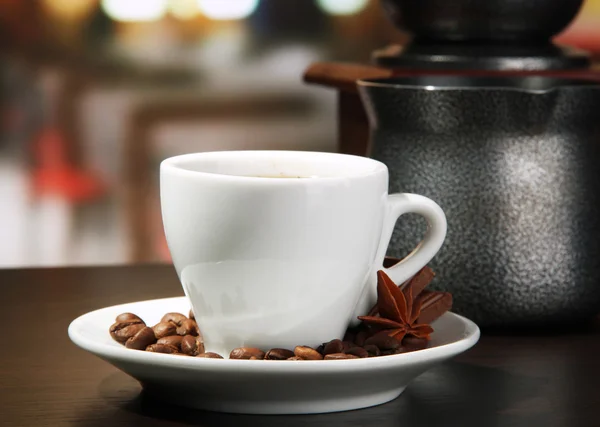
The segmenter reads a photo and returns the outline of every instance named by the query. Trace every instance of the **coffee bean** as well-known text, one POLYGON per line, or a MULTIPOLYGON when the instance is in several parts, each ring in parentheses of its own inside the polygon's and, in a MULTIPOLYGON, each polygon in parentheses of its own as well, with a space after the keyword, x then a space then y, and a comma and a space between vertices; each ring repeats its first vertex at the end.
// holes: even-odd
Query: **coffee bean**
POLYGON ((138 350, 144 350, 148 346, 156 342, 156 340, 153 329, 149 327, 144 327, 135 334, 135 335, 127 340, 125 344, 127 348, 138 350))
POLYGON ((237 348, 232 350, 229 357, 231 359, 249 359, 252 357, 259 359, 264 359, 265 353, 261 350, 257 348, 243 347, 237 348))
POLYGON ((128 339, 132 337, 145 327, 145 324, 137 321, 133 322, 130 321, 126 322, 117 322, 110 326, 109 332, 112 338, 116 341, 120 343, 125 343, 128 339))
POLYGON ((361 358, 365 358, 369 357, 369 353, 364 348, 356 346, 356 347, 351 348, 344 351, 345 354, 353 355, 358 357, 361 358))
POLYGON ((220 355, 216 353, 211 352, 207 352, 205 353, 201 353, 196 356, 196 357, 201 358, 209 358, 218 359, 222 359, 224 358, 220 355))
POLYGON ((342 341, 343 346, 343 350, 347 350, 347 349, 355 347, 356 345, 355 343, 347 341, 342 341))
POLYGON ((319 345, 316 349, 316 351, 322 355, 324 354, 324 347, 326 343, 319 345))
POLYGON ((170 322, 160 322, 153 327, 154 332, 157 339, 160 339, 167 336, 175 335, 177 329, 176 325, 170 322))
POLYGON ((177 329, 176 331, 178 335, 189 335, 198 336, 199 334, 199 329, 196 322, 194 320, 190 319, 185 319, 182 323, 177 329))
POLYGON ((348 329, 345 333, 343 340, 344 341, 354 342, 355 340, 355 331, 348 329))
POLYGON ((365 344, 367 345, 371 344, 377 346, 381 351, 388 350, 392 350, 400 347, 401 343, 395 338, 388 335, 386 331, 382 331, 370 337, 365 340, 365 344))
POLYGON ((181 352, 188 355, 195 356, 201 353, 205 352, 204 344, 201 337, 196 337, 191 335, 187 335, 182 338, 180 346, 181 348, 181 352))
POLYGON ((181 349, 181 344, 183 337, 178 335, 170 335, 172 336, 168 336, 158 339, 157 344, 171 345, 175 347, 179 350, 181 349))
POLYGON ((369 356, 370 357, 374 357, 382 355, 378 347, 374 345, 370 344, 364 346, 364 349, 368 352, 369 356))
POLYGON ((265 359, 270 360, 286 360, 294 356, 294 352, 291 351, 287 349, 277 348, 276 348, 269 350, 265 355, 265 359))
POLYGON ((344 346, 341 340, 337 339, 335 339, 325 344, 323 352, 323 355, 331 354, 336 353, 342 353, 344 349, 344 346))
POLYGON ((186 316, 180 313, 174 312, 173 312, 165 314, 161 319, 161 322, 171 322, 178 326, 180 326, 187 318, 186 316))
POLYGON ((188 317, 193 320, 195 320, 195 316, 193 311, 191 308, 189 311, 189 315, 188 317))
POLYGON ((174 354, 178 353, 178 351, 176 347, 170 345, 160 344, 152 344, 147 347, 145 351, 152 352, 170 354, 174 354))
POLYGON ((313 348, 306 346, 296 346, 294 350, 294 352, 295 356, 299 357, 305 360, 322 360, 323 356, 313 348))
POLYGON ((400 354, 405 353, 410 351, 405 347, 401 346, 395 349, 383 350, 381 351, 381 355, 383 356, 400 354))
POLYGON ((356 335, 354 342, 357 346, 363 347, 365 345, 365 341, 368 337, 368 334, 366 330, 362 329, 356 335))
POLYGON ((294 361, 301 361, 306 359, 301 359, 303 358, 296 356, 292 356, 294 357, 291 357, 285 360, 294 361))
POLYGON ((410 348, 403 346, 401 346, 393 350, 393 354, 400 354, 410 352, 414 350, 408 349, 410 348))
POLYGON ((140 317, 132 313, 123 313, 117 316, 115 320, 117 323, 122 322, 128 322, 145 323, 140 317))
POLYGON ((425 338, 421 338, 410 336, 406 336, 402 341, 402 345, 407 347, 412 350, 420 350, 428 347, 429 342, 430 341, 425 338))
POLYGON ((256 356, 251 356, 248 360, 260 360, 255 357, 256 356))
POLYGON ((350 354, 340 353, 332 353, 334 354, 329 354, 324 357, 324 360, 335 360, 354 359, 358 359, 358 357, 354 355, 350 354))

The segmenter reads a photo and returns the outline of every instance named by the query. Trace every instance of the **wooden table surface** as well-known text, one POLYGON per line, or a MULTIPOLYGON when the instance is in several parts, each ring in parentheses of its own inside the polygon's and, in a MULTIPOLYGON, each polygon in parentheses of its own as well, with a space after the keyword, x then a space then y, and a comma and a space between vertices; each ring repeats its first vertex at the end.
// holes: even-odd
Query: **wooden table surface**
POLYGON ((69 341, 66 328, 72 319, 91 310, 111 305, 139 300, 183 295, 172 266, 144 266, 44 269, 0 270, 0 319, 4 333, 0 355, 0 426, 103 426, 179 426, 183 425, 263 427, 320 425, 329 426, 488 426, 493 427, 516 426, 600 426, 600 334, 595 327, 561 334, 530 334, 517 337, 484 334, 478 345, 468 352, 417 378, 398 399, 382 406, 344 413, 302 416, 250 416, 202 412, 162 404, 145 395, 137 382, 105 362, 81 350, 69 341))

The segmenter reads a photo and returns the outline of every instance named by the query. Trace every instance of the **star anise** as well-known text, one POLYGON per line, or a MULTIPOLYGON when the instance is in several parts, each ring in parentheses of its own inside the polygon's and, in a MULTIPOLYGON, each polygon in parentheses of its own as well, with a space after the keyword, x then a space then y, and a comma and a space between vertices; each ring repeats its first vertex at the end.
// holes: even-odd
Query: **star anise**
POLYGON ((433 332, 433 328, 426 324, 415 324, 419 317, 421 309, 421 298, 416 298, 413 295, 413 282, 409 281, 401 290, 381 269, 377 274, 377 291, 378 297, 377 306, 380 317, 367 315, 357 317, 367 325, 384 330, 390 335, 401 341, 406 335, 429 339, 429 335, 433 332))

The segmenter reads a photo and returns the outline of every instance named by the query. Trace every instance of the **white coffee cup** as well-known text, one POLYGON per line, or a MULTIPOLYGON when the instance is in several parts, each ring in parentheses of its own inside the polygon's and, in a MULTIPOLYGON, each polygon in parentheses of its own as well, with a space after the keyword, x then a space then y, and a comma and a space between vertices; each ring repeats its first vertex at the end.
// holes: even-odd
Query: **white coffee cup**
POLYGON ((414 194, 388 194, 388 170, 384 164, 368 158, 330 153, 280 151, 227 151, 182 155, 163 160, 160 169, 160 189, 163 221, 168 244, 175 267, 204 337, 206 349, 227 356, 232 349, 243 346, 256 347, 266 350, 277 347, 292 349, 297 345, 317 346, 323 342, 342 337, 348 325, 376 303, 376 272, 380 270, 397 218, 406 213, 418 213, 427 220, 429 226, 425 238, 409 256, 386 272, 397 283, 404 282, 426 265, 440 249, 446 234, 446 220, 442 209, 430 199, 414 194))

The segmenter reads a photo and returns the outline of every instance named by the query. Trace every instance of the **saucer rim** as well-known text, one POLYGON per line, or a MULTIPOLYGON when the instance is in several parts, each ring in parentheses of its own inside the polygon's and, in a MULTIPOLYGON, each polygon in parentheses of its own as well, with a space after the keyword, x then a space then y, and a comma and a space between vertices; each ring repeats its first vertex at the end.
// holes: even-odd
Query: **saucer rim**
POLYGON ((296 372, 300 374, 337 370, 355 369, 368 365, 369 369, 385 369, 393 365, 435 362, 441 359, 451 358, 473 347, 478 341, 481 335, 479 327, 472 321, 462 316, 452 312, 445 313, 439 320, 450 317, 460 321, 465 327, 465 332, 463 336, 455 341, 437 346, 416 351, 380 357, 338 360, 292 361, 285 363, 277 363, 277 361, 263 360, 218 359, 187 357, 174 357, 174 355, 132 350, 118 344, 99 342, 89 338, 79 332, 84 323, 91 317, 103 311, 124 310, 119 312, 131 311, 127 306, 151 303, 157 304, 163 302, 167 305, 186 300, 185 296, 175 297, 136 301, 100 308, 81 315, 70 322, 68 329, 68 335, 72 342, 79 347, 101 358, 128 363, 141 363, 163 367, 170 367, 177 366, 184 369, 198 369, 209 368, 213 371, 230 371, 232 367, 241 372, 256 372, 257 368, 266 374, 271 373, 275 374, 284 372, 288 374, 296 372))

